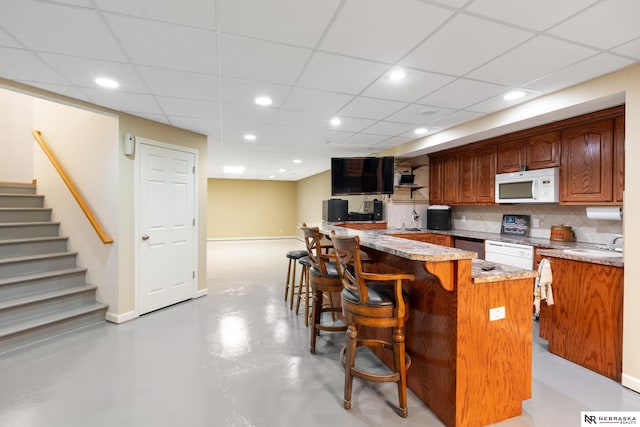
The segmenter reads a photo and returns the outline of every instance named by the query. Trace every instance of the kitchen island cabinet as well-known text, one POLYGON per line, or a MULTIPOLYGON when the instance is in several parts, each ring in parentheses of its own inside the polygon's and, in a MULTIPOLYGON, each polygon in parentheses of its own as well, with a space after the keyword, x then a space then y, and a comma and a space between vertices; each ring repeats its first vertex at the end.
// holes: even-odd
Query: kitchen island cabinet
MULTIPOLYGON (((406 348, 413 362, 407 373, 408 386, 434 413, 448 427, 479 427, 522 415, 522 401, 531 398, 532 374, 532 346, 531 293, 535 272, 503 266, 491 272, 481 271, 484 261, 474 259, 476 253, 377 233, 323 225, 321 231, 329 236, 332 230, 341 235, 360 235, 361 247, 374 262, 376 272, 404 272, 414 274, 417 280, 406 284, 405 290, 409 296, 409 319, 406 330, 406 348), (502 320, 489 321, 489 309, 504 306, 506 315, 502 320)), ((377 352, 377 356, 387 364, 393 363, 391 355, 377 352)), ((372 337, 381 337, 382 332, 363 329, 362 333, 372 337)))
POLYGON ((542 250, 541 254, 550 259, 553 277, 552 287, 554 304, 548 307, 543 301, 545 309, 541 310, 540 321, 541 338, 548 340, 550 352, 620 382, 622 373, 622 349, 623 285, 624 269, 618 266, 554 257, 554 250, 542 250))

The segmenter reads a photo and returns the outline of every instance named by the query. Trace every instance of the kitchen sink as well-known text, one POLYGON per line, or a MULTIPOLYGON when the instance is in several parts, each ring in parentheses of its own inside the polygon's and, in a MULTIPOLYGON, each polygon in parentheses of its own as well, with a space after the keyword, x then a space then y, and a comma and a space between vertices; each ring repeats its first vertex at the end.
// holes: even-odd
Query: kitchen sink
POLYGON ((611 250, 605 250, 582 248, 577 248, 573 249, 564 249, 563 252, 567 254, 581 256, 595 257, 602 258, 617 258, 622 257, 622 252, 619 252, 611 250))

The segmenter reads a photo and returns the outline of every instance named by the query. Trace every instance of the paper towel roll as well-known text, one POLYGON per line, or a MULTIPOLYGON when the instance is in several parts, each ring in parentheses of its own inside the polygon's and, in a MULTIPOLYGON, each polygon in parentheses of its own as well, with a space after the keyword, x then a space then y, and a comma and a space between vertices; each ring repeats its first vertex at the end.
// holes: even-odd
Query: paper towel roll
POLYGON ((622 220, 622 208, 617 206, 612 206, 610 207, 587 207, 586 212, 587 218, 591 219, 606 220, 622 220))

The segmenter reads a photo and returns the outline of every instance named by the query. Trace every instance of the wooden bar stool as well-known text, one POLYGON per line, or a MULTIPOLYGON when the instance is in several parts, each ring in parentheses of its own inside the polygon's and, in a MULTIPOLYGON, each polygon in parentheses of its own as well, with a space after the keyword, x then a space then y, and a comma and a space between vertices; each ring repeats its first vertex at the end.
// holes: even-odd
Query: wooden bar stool
POLYGON ((285 285, 285 290, 284 299, 286 302, 290 291, 291 291, 290 302, 290 309, 294 308, 293 307, 293 302, 295 290, 295 281, 297 261, 301 258, 308 255, 306 250, 292 250, 294 251, 289 251, 286 255, 288 259, 288 268, 286 280, 285 285))
POLYGON ((408 316, 407 295, 403 293, 402 286, 404 280, 414 281, 415 277, 411 274, 381 274, 364 272, 358 236, 342 237, 332 235, 332 240, 335 251, 337 266, 344 288, 341 294, 343 311, 347 320, 346 346, 340 353, 345 366, 344 409, 350 409, 351 403, 353 376, 372 382, 396 382, 398 387, 399 403, 399 412, 402 417, 407 417, 406 371, 412 362, 405 350, 405 340, 404 329, 408 316), (357 346, 378 346, 393 350, 393 373, 384 375, 365 371, 355 367, 357 346), (392 341, 369 338, 359 338, 358 333, 358 326, 365 326, 369 328, 392 328, 392 341))
POLYGON ((331 293, 337 293, 342 291, 342 283, 331 254, 323 253, 323 236, 319 231, 319 227, 308 227, 303 222, 302 230, 304 235, 311 267, 309 269, 309 279, 312 297, 311 312, 310 352, 315 354, 316 338, 320 331, 337 332, 346 331, 346 325, 330 325, 321 323, 322 313, 329 312, 333 315, 340 312, 341 308, 337 307, 332 304, 323 305, 324 294, 328 294, 330 299, 331 293))
POLYGON ((296 308, 295 312, 297 316, 298 315, 301 302, 304 300, 305 314, 305 326, 309 327, 308 326, 309 322, 309 312, 311 296, 309 284, 309 270, 311 266, 310 260, 308 256, 304 256, 297 261, 302 267, 298 289, 298 296, 296 304, 296 308))

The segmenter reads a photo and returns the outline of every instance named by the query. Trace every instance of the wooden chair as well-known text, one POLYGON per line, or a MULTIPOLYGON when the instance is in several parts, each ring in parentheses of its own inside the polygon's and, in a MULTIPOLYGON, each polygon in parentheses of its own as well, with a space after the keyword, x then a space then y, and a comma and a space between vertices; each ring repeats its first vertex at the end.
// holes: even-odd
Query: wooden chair
POLYGON ((311 314, 310 349, 310 353, 315 353, 316 338, 320 331, 337 332, 346 331, 346 325, 330 325, 321 323, 322 313, 329 312, 332 314, 332 318, 335 319, 335 313, 340 313, 342 308, 334 306, 331 302, 331 293, 338 293, 342 291, 342 282, 338 274, 333 255, 323 252, 323 236, 320 232, 318 227, 308 227, 303 223, 301 230, 303 231, 308 254, 311 265, 309 269, 309 281, 312 295, 311 314), (330 304, 323 304, 325 294, 329 297, 330 304))
POLYGON ((343 311, 347 321, 346 345, 340 354, 345 366, 344 409, 350 409, 351 402, 353 375, 371 382, 397 382, 398 388, 400 416, 407 417, 406 371, 412 362, 405 350, 405 342, 404 327, 408 318, 407 297, 402 288, 403 281, 416 279, 412 274, 383 274, 364 272, 358 236, 342 237, 331 235, 337 261, 337 266, 344 288, 341 294, 343 311), (394 373, 384 375, 368 372, 355 367, 357 346, 369 346, 379 346, 393 350, 394 373), (385 340, 359 337, 359 326, 365 326, 369 328, 393 328, 391 342, 385 340))

